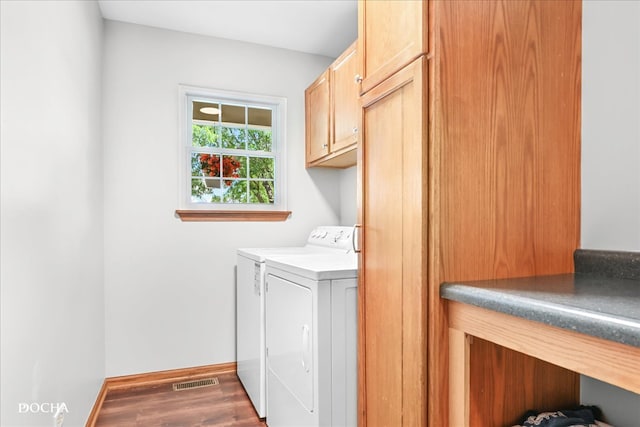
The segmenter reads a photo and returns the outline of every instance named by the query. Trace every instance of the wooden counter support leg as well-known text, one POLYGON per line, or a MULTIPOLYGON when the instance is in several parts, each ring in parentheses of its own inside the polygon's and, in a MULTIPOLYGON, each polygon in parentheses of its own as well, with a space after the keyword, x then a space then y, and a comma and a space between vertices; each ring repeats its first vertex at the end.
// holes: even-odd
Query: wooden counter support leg
POLYGON ((462 331, 449 328, 449 421, 451 426, 469 427, 469 374, 470 370, 469 343, 471 338, 462 331))

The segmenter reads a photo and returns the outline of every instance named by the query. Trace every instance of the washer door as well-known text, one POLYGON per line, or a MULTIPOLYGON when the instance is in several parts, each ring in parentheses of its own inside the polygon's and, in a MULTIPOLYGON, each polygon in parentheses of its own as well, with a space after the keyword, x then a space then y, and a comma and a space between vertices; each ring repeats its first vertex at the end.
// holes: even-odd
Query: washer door
MULTIPOLYGON (((266 294, 267 344, 267 362, 269 370, 281 383, 303 406, 308 411, 314 411, 314 386, 313 375, 314 371, 313 342, 315 332, 313 322, 313 295, 310 289, 297 284, 269 274, 267 280, 268 286, 266 294)), ((268 384, 268 395, 272 392, 268 384)))

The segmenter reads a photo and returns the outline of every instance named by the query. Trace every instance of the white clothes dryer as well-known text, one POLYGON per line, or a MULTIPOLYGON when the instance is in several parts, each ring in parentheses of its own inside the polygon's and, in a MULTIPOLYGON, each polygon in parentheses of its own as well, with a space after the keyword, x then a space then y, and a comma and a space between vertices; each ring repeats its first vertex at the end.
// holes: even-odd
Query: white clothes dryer
POLYGON ((267 384, 267 422, 270 427, 335 426, 357 426, 357 254, 322 254, 279 256, 270 257, 266 260, 267 384))
POLYGON ((236 334, 236 346, 237 374, 260 418, 267 417, 266 400, 266 355, 265 302, 264 282, 265 276, 265 260, 268 256, 291 254, 344 254, 353 252, 354 227, 332 226, 320 226, 311 231, 304 246, 294 247, 254 248, 240 248, 237 252, 236 334))

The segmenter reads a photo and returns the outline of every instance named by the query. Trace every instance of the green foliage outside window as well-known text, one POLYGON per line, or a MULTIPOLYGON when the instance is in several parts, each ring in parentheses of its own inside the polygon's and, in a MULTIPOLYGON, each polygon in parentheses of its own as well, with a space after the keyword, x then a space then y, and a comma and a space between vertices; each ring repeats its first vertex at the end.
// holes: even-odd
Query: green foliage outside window
POLYGON ((270 154, 273 148, 272 134, 270 130, 252 129, 222 126, 218 124, 192 124, 191 185, 191 198, 193 202, 218 203, 273 204, 275 200, 275 157, 270 154), (242 153, 230 154, 211 152, 211 149, 242 150, 242 153))

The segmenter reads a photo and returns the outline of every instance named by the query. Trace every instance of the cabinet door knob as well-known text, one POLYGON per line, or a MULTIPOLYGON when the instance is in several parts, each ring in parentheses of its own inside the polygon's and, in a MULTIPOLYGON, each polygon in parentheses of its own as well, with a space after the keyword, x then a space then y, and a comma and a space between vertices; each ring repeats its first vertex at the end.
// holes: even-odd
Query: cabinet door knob
POLYGON ((322 145, 322 148, 328 148, 328 144, 326 143, 322 145))
POLYGON ((358 127, 353 127, 353 132, 354 134, 358 133, 358 127))
POLYGON ((362 76, 358 74, 356 74, 354 78, 355 83, 358 84, 362 82, 363 80, 362 76))

